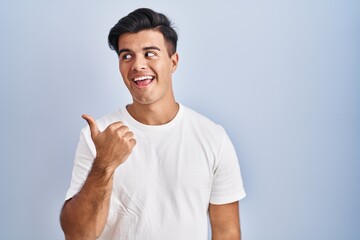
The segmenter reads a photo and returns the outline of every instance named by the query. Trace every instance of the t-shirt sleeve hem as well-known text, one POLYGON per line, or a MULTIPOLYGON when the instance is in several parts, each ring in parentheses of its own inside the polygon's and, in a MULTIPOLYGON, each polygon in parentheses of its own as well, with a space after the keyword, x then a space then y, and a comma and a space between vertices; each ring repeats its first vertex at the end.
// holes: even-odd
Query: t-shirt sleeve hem
POLYGON ((64 200, 65 201, 66 201, 74 197, 77 193, 77 192, 69 190, 66 194, 66 196, 64 200))
POLYGON ((217 205, 230 203, 238 201, 244 198, 245 198, 246 194, 244 190, 240 190, 235 193, 222 197, 211 197, 210 199, 210 203, 213 204, 217 205))

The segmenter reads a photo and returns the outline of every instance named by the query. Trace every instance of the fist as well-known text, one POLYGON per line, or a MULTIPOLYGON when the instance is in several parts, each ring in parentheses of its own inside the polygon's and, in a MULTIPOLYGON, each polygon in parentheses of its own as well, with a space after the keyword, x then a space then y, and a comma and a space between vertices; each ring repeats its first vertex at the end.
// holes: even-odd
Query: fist
POLYGON ((115 171, 118 166, 125 162, 131 153, 137 141, 134 138, 134 134, 130 131, 128 127, 121 122, 115 122, 111 124, 102 132, 99 129, 95 120, 90 116, 85 114, 81 116, 87 121, 90 128, 91 136, 96 148, 97 154, 94 163, 97 167, 110 170, 115 171))

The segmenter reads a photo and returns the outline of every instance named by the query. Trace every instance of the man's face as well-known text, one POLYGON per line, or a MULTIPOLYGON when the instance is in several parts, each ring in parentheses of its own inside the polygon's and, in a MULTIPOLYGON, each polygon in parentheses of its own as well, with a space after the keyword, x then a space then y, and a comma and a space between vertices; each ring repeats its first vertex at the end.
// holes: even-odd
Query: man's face
POLYGON ((144 30, 137 33, 127 33, 120 36, 118 41, 119 51, 119 68, 123 79, 133 98, 134 104, 148 104, 161 103, 165 104, 169 101, 173 101, 172 80, 172 74, 175 70, 177 65, 178 59, 177 52, 170 57, 167 50, 167 45, 162 34, 160 32, 152 30, 144 30))

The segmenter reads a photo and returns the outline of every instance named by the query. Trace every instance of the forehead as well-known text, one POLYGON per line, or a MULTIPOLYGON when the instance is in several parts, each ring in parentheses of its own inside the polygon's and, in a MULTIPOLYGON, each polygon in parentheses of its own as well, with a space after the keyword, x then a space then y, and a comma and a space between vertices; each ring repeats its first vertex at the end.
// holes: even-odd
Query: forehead
POLYGON ((127 33, 123 34, 119 37, 118 42, 119 50, 124 48, 127 49, 134 50, 134 51, 143 49, 144 47, 155 46, 161 49, 166 49, 165 42, 163 35, 158 31, 152 30, 142 30, 142 31, 135 33, 127 33))

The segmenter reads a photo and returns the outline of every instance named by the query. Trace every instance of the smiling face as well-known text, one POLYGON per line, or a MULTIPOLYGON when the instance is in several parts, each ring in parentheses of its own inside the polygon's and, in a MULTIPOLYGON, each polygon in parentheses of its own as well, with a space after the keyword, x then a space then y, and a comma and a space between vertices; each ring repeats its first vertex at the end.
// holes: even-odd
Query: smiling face
POLYGON ((167 44, 164 39, 163 35, 159 32, 154 30, 144 30, 137 33, 127 33, 120 36, 118 40, 119 52, 119 69, 125 84, 132 95, 134 105, 140 104, 144 105, 149 104, 163 104, 175 102, 172 87, 172 74, 176 69, 178 61, 178 57, 177 52, 170 57, 167 48, 167 44))

